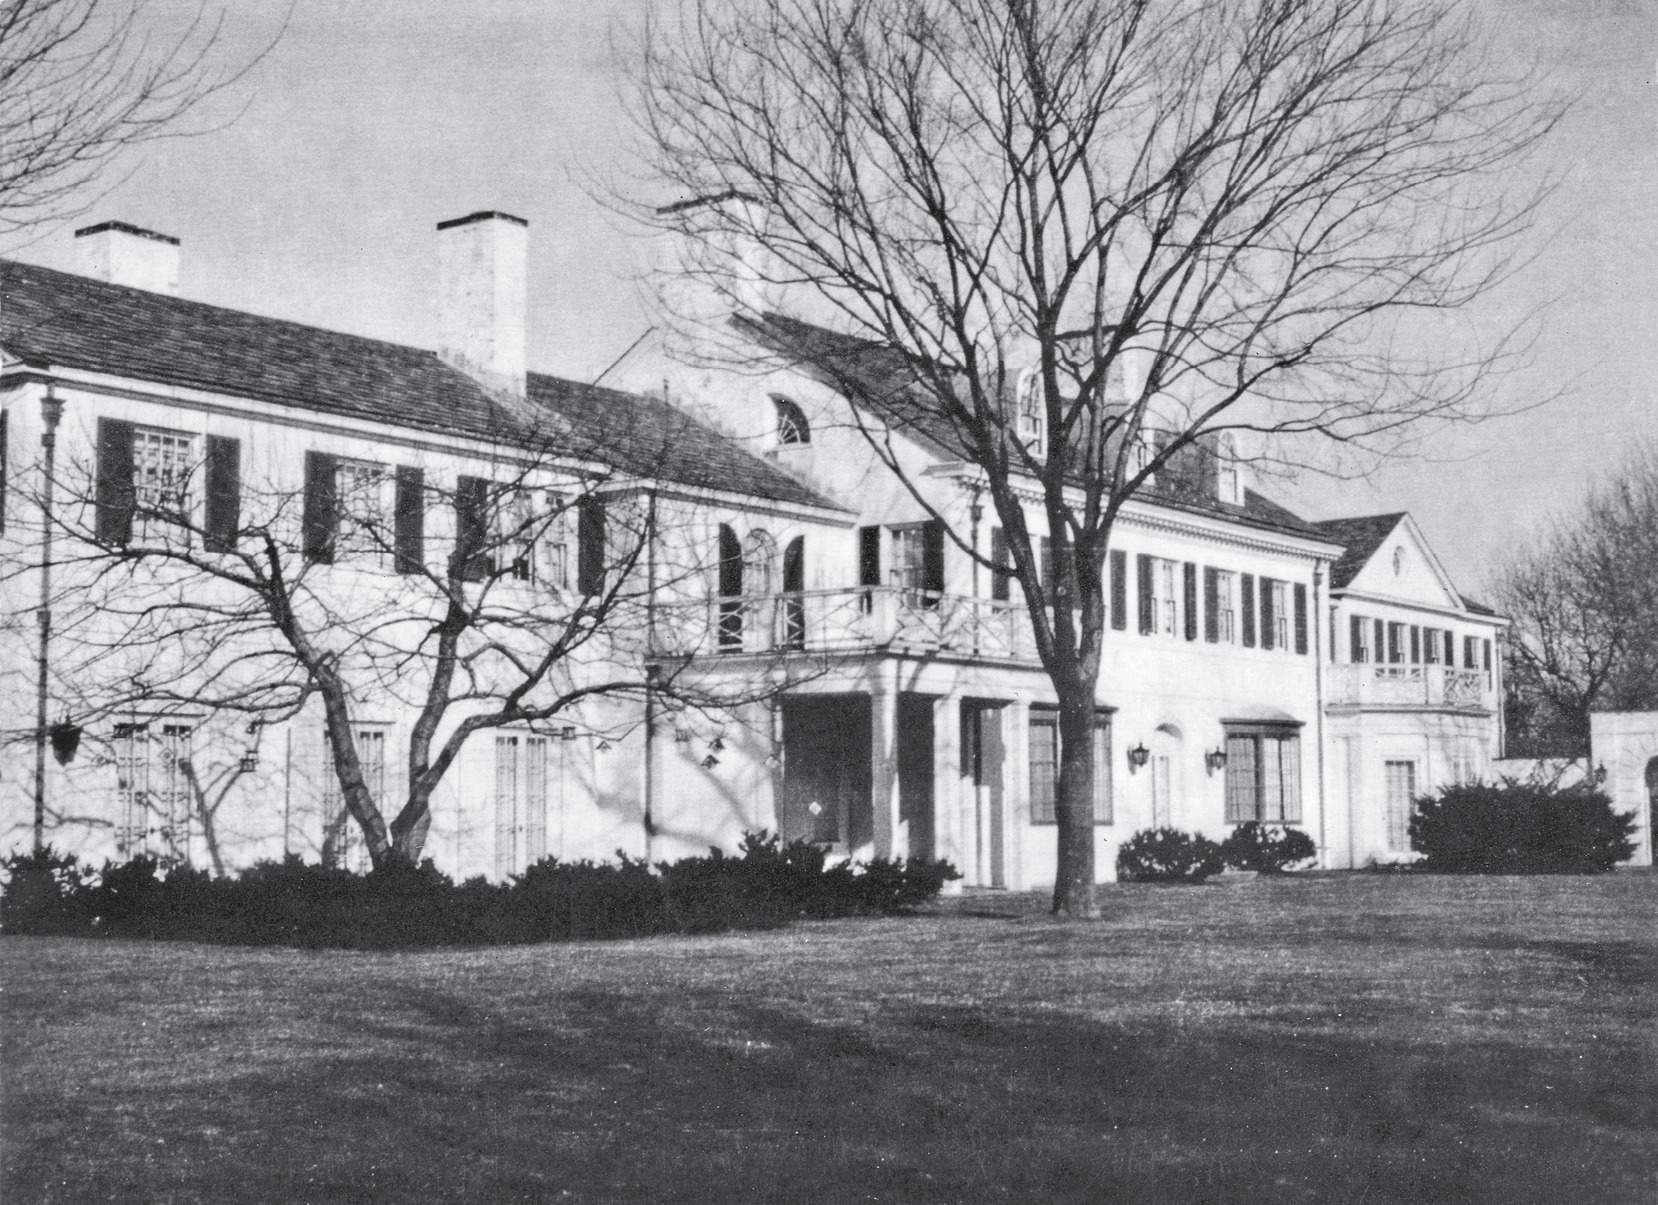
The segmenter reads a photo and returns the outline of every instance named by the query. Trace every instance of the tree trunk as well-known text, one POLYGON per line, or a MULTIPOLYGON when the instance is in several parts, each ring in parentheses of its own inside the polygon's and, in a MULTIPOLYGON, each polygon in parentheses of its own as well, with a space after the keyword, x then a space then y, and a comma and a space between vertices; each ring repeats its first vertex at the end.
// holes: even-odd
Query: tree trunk
POLYGON ((327 734, 334 754, 336 775, 340 786, 345 809, 361 828, 373 867, 378 870, 386 867, 396 858, 388 840, 385 822, 364 781, 342 685, 331 673, 318 674, 319 692, 324 700, 327 734))
POLYGON ((427 783, 422 775, 411 787, 404 806, 391 825, 390 836, 392 851, 399 861, 409 866, 418 865, 431 824, 430 799, 435 782, 427 783))
POLYGON ((1074 918, 1098 919, 1100 913, 1095 890, 1095 853, 1093 828, 1094 770, 1094 691, 1090 688, 1085 693, 1074 688, 1063 692, 1059 710, 1060 760, 1056 805, 1058 859, 1052 911, 1074 918))

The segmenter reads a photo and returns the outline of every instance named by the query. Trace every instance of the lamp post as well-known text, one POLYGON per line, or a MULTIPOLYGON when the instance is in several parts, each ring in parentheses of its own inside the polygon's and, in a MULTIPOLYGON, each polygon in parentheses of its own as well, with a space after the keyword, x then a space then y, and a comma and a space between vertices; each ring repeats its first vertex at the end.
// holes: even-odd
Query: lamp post
POLYGON ((53 529, 53 493, 55 470, 55 435, 64 409, 49 383, 41 404, 44 427, 41 439, 44 456, 44 484, 41 507, 43 528, 39 607, 37 611, 38 637, 37 673, 37 720, 35 738, 35 764, 33 847, 36 854, 44 850, 46 787, 46 748, 48 737, 48 674, 51 621, 50 603, 53 529))

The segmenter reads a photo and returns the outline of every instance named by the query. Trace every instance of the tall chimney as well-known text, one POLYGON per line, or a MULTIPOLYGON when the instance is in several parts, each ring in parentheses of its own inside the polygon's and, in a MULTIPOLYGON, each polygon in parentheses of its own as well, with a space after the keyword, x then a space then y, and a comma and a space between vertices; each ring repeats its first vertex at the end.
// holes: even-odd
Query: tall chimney
POLYGON ((177 238, 150 231, 120 221, 107 221, 75 231, 83 273, 101 281, 177 296, 179 285, 180 243, 177 238))
POLYGON ((438 354, 446 363, 466 373, 493 392, 523 397, 526 390, 526 295, 527 221, 504 212, 485 211, 437 224, 439 249, 438 354))

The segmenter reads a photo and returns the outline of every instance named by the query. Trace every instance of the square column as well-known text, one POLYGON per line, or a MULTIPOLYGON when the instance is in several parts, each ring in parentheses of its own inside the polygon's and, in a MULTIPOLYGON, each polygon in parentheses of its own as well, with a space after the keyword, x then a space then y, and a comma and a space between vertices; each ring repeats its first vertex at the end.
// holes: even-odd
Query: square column
POLYGON ((870 703, 871 745, 871 791, 873 844, 875 856, 889 858, 902 856, 907 850, 907 842, 901 826, 898 765, 898 718, 899 702, 895 665, 877 664, 872 675, 870 703))

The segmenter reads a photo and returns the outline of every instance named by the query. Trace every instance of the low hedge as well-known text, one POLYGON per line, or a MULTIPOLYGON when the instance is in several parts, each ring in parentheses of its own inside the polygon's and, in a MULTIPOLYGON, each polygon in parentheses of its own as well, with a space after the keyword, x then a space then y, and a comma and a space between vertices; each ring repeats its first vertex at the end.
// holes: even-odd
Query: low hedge
POLYGON ((1139 831, 1120 846, 1117 859, 1118 877, 1124 881, 1179 883, 1200 883, 1224 869, 1220 845, 1206 837, 1170 828, 1158 828, 1139 831))
POLYGON ((296 855, 221 878, 183 867, 162 873, 154 859, 138 858, 92 871, 72 856, 46 852, 1 859, 0 930, 14 934, 103 935, 255 945, 362 948, 503 944, 772 927, 797 919, 896 913, 932 898, 958 873, 946 862, 874 860, 868 864, 828 866, 823 849, 763 833, 748 834, 735 858, 718 851, 654 867, 619 854, 617 863, 540 861, 505 884, 475 878, 456 885, 428 860, 419 866, 360 874, 303 863, 296 855))
POLYGON ((1452 785, 1416 800, 1408 826, 1412 848, 1425 856, 1415 867, 1428 872, 1514 874, 1560 873, 1579 874, 1607 872, 1632 855, 1635 814, 1615 812, 1609 797, 1588 783, 1561 786, 1504 778, 1495 784, 1471 783, 1452 785))
POLYGON ((1221 844, 1220 851, 1225 864, 1234 869, 1269 874, 1282 873, 1292 866, 1316 858, 1316 845, 1308 834, 1297 828, 1268 826, 1255 821, 1247 821, 1236 826, 1221 844))

